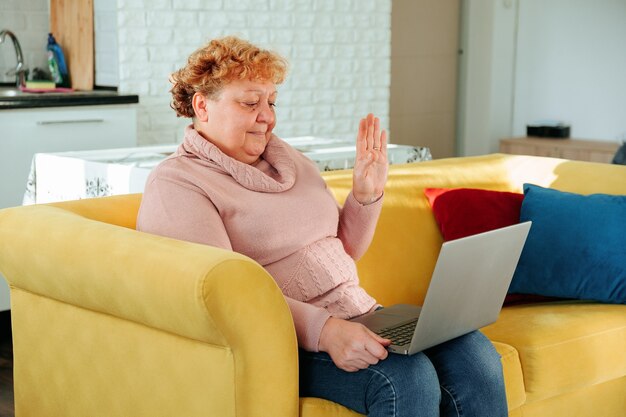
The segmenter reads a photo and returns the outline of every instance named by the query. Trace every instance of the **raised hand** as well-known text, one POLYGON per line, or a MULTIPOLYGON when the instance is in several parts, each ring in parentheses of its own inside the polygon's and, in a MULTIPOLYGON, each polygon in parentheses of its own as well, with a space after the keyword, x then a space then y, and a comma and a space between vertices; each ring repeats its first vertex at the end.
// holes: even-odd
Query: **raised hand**
POLYGON ((369 204, 379 199, 382 195, 387 178, 388 167, 387 150, 387 142, 386 133, 384 129, 381 132, 379 119, 370 113, 366 118, 360 120, 356 144, 356 157, 353 172, 353 194, 357 201, 362 204, 369 204))

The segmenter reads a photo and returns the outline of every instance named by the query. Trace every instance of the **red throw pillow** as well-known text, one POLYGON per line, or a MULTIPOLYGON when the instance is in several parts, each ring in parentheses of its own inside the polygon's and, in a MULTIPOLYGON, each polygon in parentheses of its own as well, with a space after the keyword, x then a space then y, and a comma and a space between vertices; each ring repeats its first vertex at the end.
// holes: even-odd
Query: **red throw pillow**
POLYGON ((519 223, 520 210, 524 195, 520 193, 464 188, 447 189, 437 188, 428 188, 424 190, 432 209, 436 220, 445 241, 452 240, 519 223))
MULTIPOLYGON (((519 223, 521 205, 524 198, 524 194, 489 190, 464 188, 447 189, 439 188, 426 188, 424 192, 432 208, 436 220, 445 241, 456 239, 519 223)), ((558 298, 523 294, 507 294, 504 305, 512 305, 536 302, 559 300, 558 298)))

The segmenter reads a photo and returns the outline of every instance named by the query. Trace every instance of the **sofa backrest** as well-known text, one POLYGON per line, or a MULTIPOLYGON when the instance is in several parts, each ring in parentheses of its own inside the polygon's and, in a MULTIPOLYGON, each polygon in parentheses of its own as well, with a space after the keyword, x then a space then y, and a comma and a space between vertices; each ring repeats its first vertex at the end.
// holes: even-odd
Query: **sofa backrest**
MULTIPOLYGON (((361 284, 382 304, 405 302, 422 304, 441 245, 443 241, 430 207, 423 193, 424 188, 454 188, 463 187, 515 192, 521 193, 524 182, 582 194, 601 193, 626 195, 626 167, 614 165, 572 161, 541 157, 494 154, 485 156, 443 159, 410 164, 390 166, 389 178, 385 193, 383 208, 373 241, 367 253, 357 262, 361 284)), ((324 177, 340 202, 344 201, 351 188, 352 180, 350 171, 324 173, 324 177)))
MULTIPOLYGON (((523 184, 527 182, 556 189, 584 194, 599 193, 626 194, 626 166, 561 160, 541 157, 494 154, 485 156, 443 159, 409 164, 391 165, 380 220, 371 246, 366 254, 357 263, 361 283, 382 305, 400 302, 422 303, 443 241, 429 205, 423 193, 424 188, 453 188, 464 187, 516 192, 522 192, 523 184)), ((51 204, 91 219, 134 229, 141 198, 140 194, 58 203, 51 204)), ((324 179, 341 204, 352 188, 352 172, 348 170, 323 172, 324 179)))
POLYGON ((137 215, 141 201, 142 194, 128 194, 115 196, 51 203, 47 205, 61 208, 89 219, 120 226, 132 229, 136 229, 136 223, 137 215))

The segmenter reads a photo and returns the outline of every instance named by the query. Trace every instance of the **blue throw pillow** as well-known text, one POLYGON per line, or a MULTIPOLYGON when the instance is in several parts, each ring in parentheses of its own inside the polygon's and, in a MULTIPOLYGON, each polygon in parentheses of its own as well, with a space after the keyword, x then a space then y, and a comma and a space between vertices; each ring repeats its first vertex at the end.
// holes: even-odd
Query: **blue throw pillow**
POLYGON ((510 287, 509 292, 599 301, 609 303, 626 303, 626 196, 595 194, 586 196, 525 184, 523 201, 520 213, 520 221, 531 220, 533 223, 510 287))

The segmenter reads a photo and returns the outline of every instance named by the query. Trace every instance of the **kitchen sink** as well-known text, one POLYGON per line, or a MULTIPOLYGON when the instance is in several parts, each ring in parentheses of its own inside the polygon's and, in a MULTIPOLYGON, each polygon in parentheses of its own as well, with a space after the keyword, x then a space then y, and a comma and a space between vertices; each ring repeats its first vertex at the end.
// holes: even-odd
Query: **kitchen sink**
POLYGON ((98 96, 110 96, 117 95, 116 92, 108 90, 102 90, 82 91, 78 90, 69 92, 40 92, 36 93, 30 92, 24 92, 15 87, 10 87, 2 86, 0 89, 0 100, 24 100, 39 99, 47 97, 58 97, 65 96, 69 97, 98 96))
POLYGON ((54 95, 67 94, 65 93, 54 93, 50 92, 42 93, 36 93, 24 92, 15 87, 0 87, 0 100, 5 99, 9 99, 28 100, 40 98, 44 95, 54 95))
POLYGON ((14 97, 23 94, 21 91, 16 88, 0 88, 0 97, 14 97))

